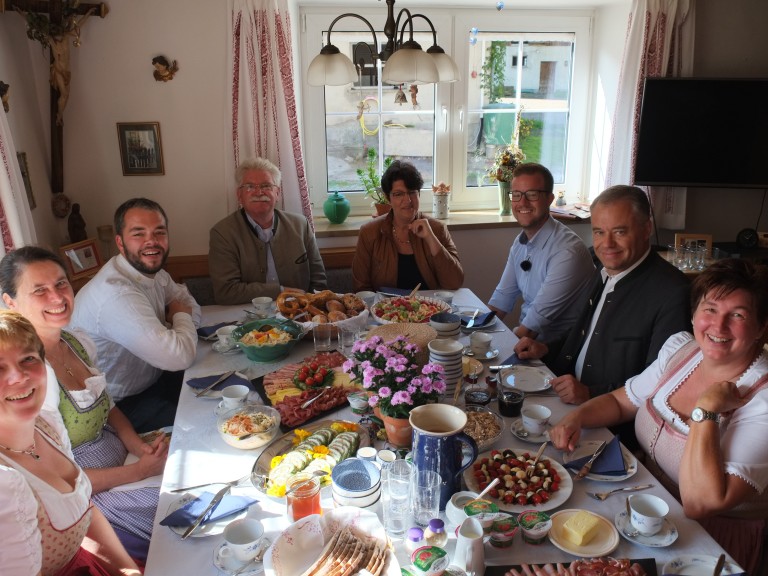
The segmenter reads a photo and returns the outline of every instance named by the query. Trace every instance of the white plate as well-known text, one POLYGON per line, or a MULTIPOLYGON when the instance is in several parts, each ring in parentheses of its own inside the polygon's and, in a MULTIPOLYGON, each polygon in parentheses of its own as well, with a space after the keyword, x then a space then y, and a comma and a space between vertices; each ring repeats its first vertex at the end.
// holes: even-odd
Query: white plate
POLYGON ((622 536, 633 543, 649 547, 667 547, 676 541, 678 537, 678 531, 675 525, 666 517, 661 529, 657 534, 650 536, 646 536, 639 534, 635 536, 630 536, 627 532, 634 532, 635 530, 630 521, 626 511, 619 511, 614 518, 614 524, 622 536))
MULTIPOLYGON (((620 444, 622 455, 627 473, 624 475, 606 475, 589 473, 584 477, 592 480, 608 482, 617 482, 625 480, 636 474, 638 467, 638 462, 634 455, 622 445, 620 444)), ((563 458, 564 464, 594 453, 602 441, 586 441, 580 443, 571 454, 564 453, 563 458)))
MULTIPOLYGON (((218 535, 222 534, 227 524, 234 520, 242 518, 246 516, 248 509, 246 508, 240 512, 220 519, 215 522, 209 522, 202 525, 193 532, 190 537, 194 538, 218 535)), ((181 508, 188 503, 196 499, 198 496, 191 493, 186 493, 171 503, 167 511, 166 516, 181 508)), ((172 531, 181 536, 185 533, 188 527, 184 526, 180 527, 172 526, 168 526, 172 531)))
MULTIPOLYGON (((471 332, 484 329, 489 328, 497 323, 498 319, 495 315, 492 319, 484 324, 468 328, 465 326, 461 326, 460 330, 464 332, 471 332)), ((456 313, 461 316, 470 316, 474 313, 475 309, 473 308, 460 308, 456 313)))
MULTIPOLYGON (((683 555, 665 564, 662 570, 663 574, 688 575, 695 576, 699 575, 708 576, 712 574, 716 565, 718 558, 717 556, 698 555, 683 555)), ((720 575, 742 574, 744 571, 737 564, 727 560, 720 575)))
MULTIPOLYGON (((387 543, 388 538, 381 523, 376 514, 370 511, 351 507, 341 507, 323 511, 323 515, 311 515, 296 522, 284 530, 277 538, 264 557, 264 568, 266 573, 275 576, 295 576, 303 573, 318 557, 324 546, 337 531, 348 525, 352 527, 357 535, 367 538, 374 538, 387 543)), ((384 576, 401 576, 401 569, 390 544, 387 554, 386 568, 380 573, 384 576)))
POLYGON ((607 555, 617 547, 620 541, 618 532, 611 522, 602 516, 589 512, 600 521, 598 532, 592 540, 586 546, 576 546, 562 536, 562 526, 570 517, 580 511, 576 509, 567 509, 552 514, 552 527, 548 535, 551 542, 557 547, 566 552, 580 557, 595 558, 607 555))
MULTIPOLYGON (((202 395, 196 398, 201 399, 214 399, 221 400, 222 396, 222 390, 211 390, 202 395)), ((238 371, 233 376, 238 376, 245 380, 249 380, 247 376, 243 373, 238 371)), ((192 391, 193 395, 196 394, 202 390, 202 388, 196 388, 189 386, 190 390, 192 391)), ((233 382, 228 384, 229 385, 241 384, 246 385, 241 382, 233 382)))
MULTIPOLYGON (((218 570, 227 574, 231 574, 237 571, 242 565, 239 561, 233 560, 233 563, 239 564, 233 568, 228 568, 221 563, 220 553, 221 549, 225 547, 227 543, 221 543, 221 545, 216 548, 213 553, 213 564, 218 570)), ((255 576, 264 572, 264 568, 262 562, 255 562, 252 567, 238 573, 241 576, 255 576)))
MULTIPOLYGON (((293 440, 295 436, 294 430, 274 439, 261 453, 253 465, 252 472, 262 475, 268 475, 270 470, 270 464, 273 457, 286 453, 292 450, 294 445, 293 440)), ((321 428, 330 426, 332 423, 344 421, 340 419, 327 419, 300 426, 300 428, 307 431, 311 434, 321 428)), ((370 438, 366 429, 357 425, 357 432, 360 438, 359 448, 370 446, 370 438)), ((278 497, 266 494, 266 492, 260 491, 264 495, 273 500, 279 502, 285 502, 285 497, 278 497)), ((322 488, 322 492, 327 494, 331 487, 330 483, 322 488)))
POLYGON ((530 434, 524 435, 524 431, 522 419, 518 419, 512 424, 511 429, 512 434, 517 438, 523 441, 539 444, 550 440, 549 435, 547 430, 541 435, 530 434))
POLYGON ((547 368, 522 365, 516 365, 503 370, 503 378, 502 385, 506 387, 518 389, 524 392, 539 392, 548 390, 551 386, 550 381, 553 375, 547 368), (514 376, 514 383, 510 384, 508 381, 508 376, 514 376))
MULTIPOLYGON (((570 496, 573 490, 573 482, 571 477, 567 471, 557 462, 551 458, 544 457, 551 462, 552 467, 560 477, 560 483, 559 490, 551 495, 550 500, 538 506, 529 504, 523 505, 514 505, 506 504, 501 500, 492 498, 486 494, 485 498, 497 504, 501 510, 508 512, 518 513, 528 510, 547 511, 558 507, 565 503, 570 496)), ((481 492, 478 482, 473 473, 474 470, 472 465, 464 471, 463 476, 468 490, 478 493, 481 492)), ((483 458, 491 458, 491 451, 478 454, 476 462, 483 458)))

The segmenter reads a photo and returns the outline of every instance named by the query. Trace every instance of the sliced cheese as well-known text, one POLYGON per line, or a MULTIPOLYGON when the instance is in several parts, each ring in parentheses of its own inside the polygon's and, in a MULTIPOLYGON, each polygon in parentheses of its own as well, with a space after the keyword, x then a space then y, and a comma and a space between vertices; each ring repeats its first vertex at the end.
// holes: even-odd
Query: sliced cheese
POLYGON ((599 530, 600 523, 597 517, 590 513, 582 510, 571 516, 563 525, 563 536, 572 543, 578 546, 585 546, 594 538, 599 530))

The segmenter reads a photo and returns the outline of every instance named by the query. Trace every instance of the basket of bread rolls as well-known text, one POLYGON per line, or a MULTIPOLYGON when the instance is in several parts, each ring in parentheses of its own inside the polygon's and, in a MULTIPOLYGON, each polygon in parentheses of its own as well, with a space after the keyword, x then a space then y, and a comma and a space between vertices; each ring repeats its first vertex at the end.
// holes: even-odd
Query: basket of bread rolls
POLYGON ((325 290, 314 294, 283 291, 278 297, 276 301, 279 313, 283 317, 293 319, 303 324, 307 330, 318 324, 329 323, 338 328, 362 329, 366 326, 369 314, 365 304, 361 298, 352 293, 338 294, 330 290, 325 290))

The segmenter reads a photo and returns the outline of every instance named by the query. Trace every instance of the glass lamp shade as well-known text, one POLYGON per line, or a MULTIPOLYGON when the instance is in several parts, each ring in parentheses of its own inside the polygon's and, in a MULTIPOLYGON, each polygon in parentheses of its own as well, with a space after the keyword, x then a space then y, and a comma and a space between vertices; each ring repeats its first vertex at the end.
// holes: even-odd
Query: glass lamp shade
POLYGON ((458 68, 456 64, 451 57, 443 52, 428 52, 428 53, 432 58, 437 68, 439 77, 438 82, 455 82, 459 80, 460 76, 458 68))
POLYGON ((355 82, 358 76, 355 66, 348 57, 338 52, 334 54, 318 54, 312 61, 307 71, 307 83, 313 86, 322 86, 329 85, 334 86, 343 85, 355 82))
POLYGON ((437 67, 432 56, 419 49, 414 49, 405 47, 398 50, 388 58, 385 64, 382 76, 382 82, 389 84, 427 84, 439 82, 439 76, 437 67))

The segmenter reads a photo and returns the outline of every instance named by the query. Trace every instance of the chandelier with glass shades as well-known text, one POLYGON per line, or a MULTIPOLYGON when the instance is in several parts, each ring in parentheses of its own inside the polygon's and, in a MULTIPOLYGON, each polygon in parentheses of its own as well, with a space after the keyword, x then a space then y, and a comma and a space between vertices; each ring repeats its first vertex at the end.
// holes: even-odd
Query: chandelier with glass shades
MULTIPOLYGON (((386 0, 387 8, 387 17, 384 29, 387 42, 381 52, 373 57, 378 57, 384 65, 382 81, 388 84, 426 84, 442 82, 455 82, 459 80, 458 68, 453 59, 436 43, 436 31, 431 21, 424 14, 413 14, 406 8, 401 9, 396 20, 394 16, 394 0, 386 0), (429 25, 433 38, 433 44, 425 53, 413 37, 413 24, 416 19, 424 19, 429 25), (402 41, 407 27, 410 39, 402 41), (401 27, 400 19, 405 16, 401 27)), ((353 17, 363 21, 371 31, 374 41, 374 47, 378 45, 375 31, 368 20, 356 13, 344 13, 333 20, 328 31, 328 42, 311 62, 307 72, 307 81, 312 86, 337 86, 355 82, 358 78, 358 72, 352 61, 331 43, 331 33, 334 25, 343 18, 353 17)))

